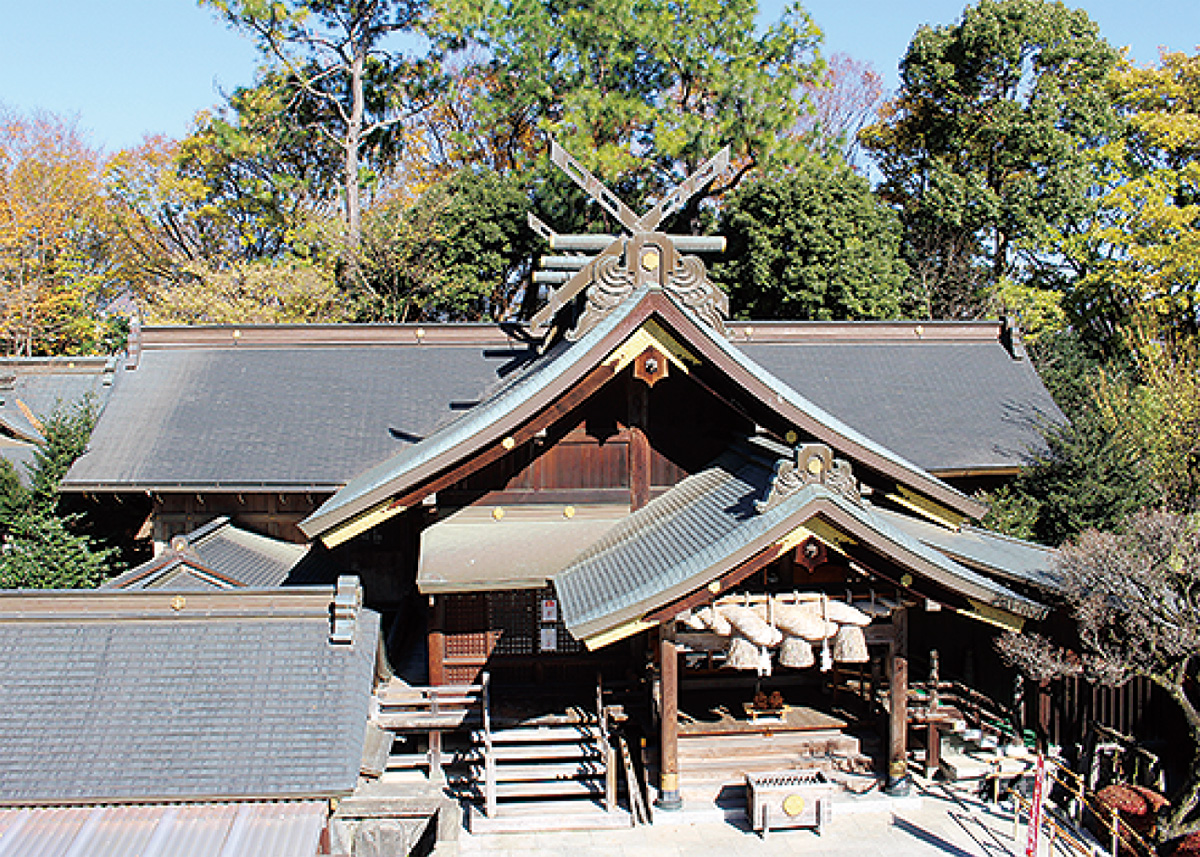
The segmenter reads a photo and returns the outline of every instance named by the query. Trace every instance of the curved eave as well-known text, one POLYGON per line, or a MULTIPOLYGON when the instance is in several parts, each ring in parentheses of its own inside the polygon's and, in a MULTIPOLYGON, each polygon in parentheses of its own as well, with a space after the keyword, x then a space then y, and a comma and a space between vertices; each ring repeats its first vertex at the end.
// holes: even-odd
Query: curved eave
POLYGON ((584 337, 478 407, 415 446, 356 477, 298 526, 312 539, 353 524, 356 519, 394 514, 411 501, 422 484, 530 425, 591 372, 602 371, 616 350, 653 316, 686 348, 721 372, 780 419, 827 444, 854 461, 916 491, 968 519, 985 515, 986 507, 859 433, 785 385, 659 290, 648 290, 628 300, 584 337))
POLYGON ((572 593, 587 585, 588 568, 596 557, 563 570, 553 581, 563 603, 565 626, 577 639, 594 642, 620 628, 652 624, 652 615, 703 589, 768 550, 780 555, 801 542, 817 519, 856 542, 969 603, 978 603, 1021 620, 1045 618, 1048 608, 957 563, 884 522, 867 509, 854 504, 820 486, 810 486, 762 516, 761 524, 747 539, 739 532, 731 533, 719 543, 703 547, 704 561, 697 567, 695 556, 673 557, 660 576, 668 581, 662 588, 622 593, 633 601, 608 611, 594 609, 581 617, 573 607, 580 601, 572 593))

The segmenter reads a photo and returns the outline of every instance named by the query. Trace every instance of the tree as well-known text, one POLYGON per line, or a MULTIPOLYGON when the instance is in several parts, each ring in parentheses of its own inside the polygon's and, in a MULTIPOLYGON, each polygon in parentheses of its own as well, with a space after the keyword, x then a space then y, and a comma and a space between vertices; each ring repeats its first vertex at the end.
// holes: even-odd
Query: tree
POLYGON ((849 169, 813 157, 786 172, 770 174, 742 186, 725 202, 720 229, 729 239, 728 261, 715 265, 712 278, 730 293, 732 313, 737 317, 767 319, 879 319, 899 316, 907 270, 899 255, 900 231, 897 216, 874 197, 866 180, 849 169))
POLYGON ((361 271, 364 293, 359 312, 369 318, 403 321, 454 319, 501 321, 516 315, 531 257, 540 243, 525 225, 531 201, 517 178, 497 176, 494 172, 465 169, 432 186, 414 203, 399 199, 369 214, 361 247, 361 271))
POLYGON ((0 112, 0 338, 4 353, 16 355, 89 353, 110 343, 116 330, 100 313, 112 288, 100 202, 100 154, 85 142, 73 123, 46 113, 27 117, 0 112))
POLYGON ((1070 422, 1045 428, 1047 451, 1019 474, 1010 489, 995 497, 985 524, 1019 536, 1055 545, 1090 528, 1112 529, 1138 511, 1148 507, 1184 512, 1195 508, 1200 497, 1200 356, 1196 340, 1166 337, 1162 330, 1146 327, 1129 331, 1118 355, 1105 358, 1075 333, 1064 333, 1035 346, 1039 369, 1070 422))
POLYGON ((1124 61, 1108 79, 1108 92, 1125 122, 1124 133, 1091 152, 1094 166, 1093 194, 1099 199, 1097 214, 1081 228, 1061 235, 1061 243, 1076 266, 1079 277, 1064 301, 1074 324, 1101 340, 1117 338, 1118 331, 1133 321, 1150 316, 1167 330, 1190 336, 1200 331, 1200 54, 1165 53, 1157 67, 1137 68, 1124 61))
POLYGON ((21 484, 11 465, 0 466, 0 588, 80 588, 98 585, 109 573, 117 550, 101 546, 88 536, 72 531, 73 526, 80 523, 78 515, 62 515, 59 509, 59 486, 70 465, 84 450, 97 414, 94 403, 86 400, 69 409, 61 407, 41 422, 45 444, 35 452, 34 462, 29 468, 30 483, 28 487, 21 484))
POLYGON ((405 122, 428 106, 429 81, 434 78, 430 64, 404 61, 385 49, 385 41, 395 33, 415 30, 425 7, 421 0, 283 0, 268 3, 261 0, 199 0, 220 12, 231 25, 252 35, 275 67, 267 82, 282 98, 281 109, 301 127, 315 132, 338 152, 345 217, 350 244, 356 247, 361 230, 364 171, 398 147, 397 140, 405 122))
POLYGON ((1078 651, 1063 647, 1036 633, 1006 634, 997 644, 1006 659, 1028 676, 1041 681, 1082 674, 1094 681, 1116 687, 1134 676, 1143 676, 1164 690, 1181 710, 1189 728, 1196 758, 1170 804, 1163 809, 1155 835, 1163 842, 1199 829, 1200 822, 1190 819, 1200 802, 1200 709, 1195 695, 1200 673, 1200 516, 1144 511, 1134 516, 1119 534, 1090 530, 1063 548, 1058 565, 1065 604, 1076 624, 1078 651))
POLYGON ((990 291, 1006 277, 1025 278, 1052 268, 1056 260, 1041 253, 1051 228, 1086 217, 1090 209, 1091 166, 1083 150, 1115 131, 1117 126, 1103 81, 1117 60, 1117 53, 1103 40, 1085 12, 1042 0, 979 0, 953 26, 921 27, 901 62, 901 88, 898 97, 884 107, 880 121, 862 131, 862 143, 873 155, 885 179, 880 192, 903 212, 909 261, 930 260, 923 273, 932 314, 968 316, 981 312, 990 291))
POLYGON ((828 58, 826 66, 819 79, 805 88, 813 110, 800 116, 797 129, 817 153, 828 156, 840 153, 849 164, 855 164, 860 150, 859 133, 877 114, 884 101, 884 88, 882 78, 870 63, 856 60, 845 53, 835 53, 828 58))
POLYGON ((729 191, 751 170, 797 159, 804 151, 803 139, 793 131, 804 109, 803 87, 815 80, 821 66, 815 52, 820 33, 800 7, 790 6, 779 21, 761 31, 756 25, 757 0, 643 0, 604 0, 600 2, 533 0, 443 0, 438 19, 445 42, 456 46, 469 45, 478 65, 468 73, 485 83, 474 106, 478 126, 512 129, 490 137, 520 141, 536 131, 555 138, 631 204, 659 195, 728 144, 736 165, 732 177, 718 180, 681 215, 684 224, 695 221, 702 199, 729 191))

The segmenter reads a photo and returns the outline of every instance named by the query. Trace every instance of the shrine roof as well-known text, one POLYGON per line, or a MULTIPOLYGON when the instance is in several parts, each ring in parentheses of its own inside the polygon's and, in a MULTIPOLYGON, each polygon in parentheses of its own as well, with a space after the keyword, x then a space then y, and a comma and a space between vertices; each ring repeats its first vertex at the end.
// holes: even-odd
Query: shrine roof
POLYGON ((379 614, 358 610, 352 643, 334 642, 330 617, 335 589, 327 588, 176 594, 152 591, 10 591, 0 593, 0 681, 5 690, 5 716, 0 721, 0 804, 17 805, 269 798, 311 798, 349 793, 355 786, 362 759, 379 631, 379 614))
MULTIPOLYGON (((539 357, 518 326, 432 325, 343 325, 146 328, 135 351, 117 370, 111 393, 88 448, 65 479, 64 489, 75 491, 278 490, 332 492, 437 432, 537 367, 552 361, 559 351, 539 357)), ((998 323, 871 322, 861 323, 731 323, 727 351, 743 356, 808 401, 902 459, 934 474, 1012 472, 1042 446, 1038 425, 1063 419, 1027 359, 1001 342, 1004 330, 998 323)))
POLYGON ((505 441, 516 443, 507 433, 528 422, 580 382, 588 371, 621 363, 616 350, 646 323, 664 322, 685 350, 691 349, 726 373, 747 398, 755 397, 764 409, 780 414, 801 429, 903 482, 909 482, 938 501, 969 514, 982 514, 983 507, 805 398, 753 361, 748 355, 675 303, 670 296, 661 291, 643 290, 623 302, 573 345, 561 342, 474 408, 418 444, 359 474, 300 525, 309 536, 317 536, 395 500, 390 500, 485 447, 505 441))
POLYGON ((870 505, 855 502, 820 484, 809 485, 763 512, 754 505, 766 496, 774 474, 770 457, 746 443, 720 456, 710 467, 686 479, 612 528, 553 578, 562 603, 567 628, 579 639, 596 639, 706 587, 737 566, 786 539, 795 530, 818 518, 853 541, 871 545, 918 577, 962 599, 962 605, 974 600, 1022 618, 1043 618, 1048 608, 953 560, 903 531, 870 505))
POLYGON ((311 546, 282 541, 234 526, 227 516, 221 516, 188 534, 175 536, 160 555, 106 582, 103 588, 130 589, 211 590, 237 588, 271 588, 290 583, 318 582, 316 578, 332 578, 337 576, 324 567, 323 553, 311 546))

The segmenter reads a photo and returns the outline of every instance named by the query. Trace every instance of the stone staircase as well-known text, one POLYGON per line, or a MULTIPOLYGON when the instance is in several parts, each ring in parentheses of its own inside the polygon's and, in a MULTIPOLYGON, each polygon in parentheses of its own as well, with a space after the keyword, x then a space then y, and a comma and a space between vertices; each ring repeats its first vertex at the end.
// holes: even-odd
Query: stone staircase
POLYGON ((980 780, 997 773, 1007 778, 1029 771, 1036 757, 1022 745, 1010 745, 1002 743, 997 736, 983 730, 968 728, 941 736, 941 747, 939 773, 942 778, 948 781, 980 780))

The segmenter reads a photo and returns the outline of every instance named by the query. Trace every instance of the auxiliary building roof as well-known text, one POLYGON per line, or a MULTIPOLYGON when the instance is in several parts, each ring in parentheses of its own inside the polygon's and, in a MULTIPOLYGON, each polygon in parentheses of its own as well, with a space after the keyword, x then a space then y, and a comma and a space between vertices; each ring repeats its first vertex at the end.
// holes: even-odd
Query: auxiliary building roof
POLYGON ((0 593, 0 682, 6 702, 0 720, 0 804, 17 806, 247 799, 319 798, 349 793, 355 787, 363 753, 379 627, 377 613, 360 610, 352 643, 331 640, 332 587, 282 590, 175 594, 150 591, 10 591, 0 593))
POLYGON ((273 588, 289 583, 313 583, 335 576, 324 554, 313 547, 279 540, 237 527, 224 515, 187 534, 175 536, 160 555, 106 582, 104 588, 127 589, 215 590, 237 588, 273 588))

